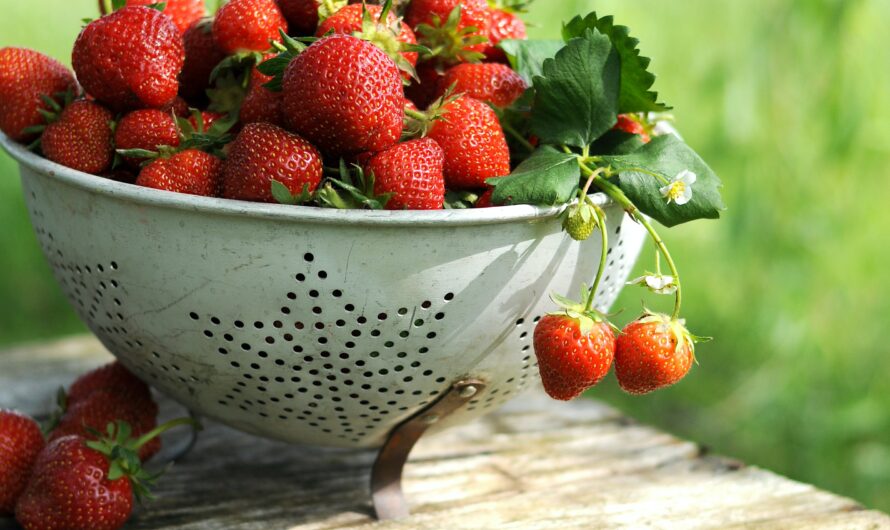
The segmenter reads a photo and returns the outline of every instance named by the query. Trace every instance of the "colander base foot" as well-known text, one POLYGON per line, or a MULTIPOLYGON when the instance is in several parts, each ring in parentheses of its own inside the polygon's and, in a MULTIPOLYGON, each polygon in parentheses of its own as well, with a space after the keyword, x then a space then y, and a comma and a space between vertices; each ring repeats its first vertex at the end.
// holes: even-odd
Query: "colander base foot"
POLYGON ((410 515, 410 508, 404 497, 401 484, 403 469, 413 448, 428 428, 439 422, 465 405, 486 387, 486 383, 480 380, 468 379, 456 382, 439 400, 401 424, 394 429, 379 452, 373 467, 371 477, 371 491, 375 514, 379 520, 399 519, 410 515))

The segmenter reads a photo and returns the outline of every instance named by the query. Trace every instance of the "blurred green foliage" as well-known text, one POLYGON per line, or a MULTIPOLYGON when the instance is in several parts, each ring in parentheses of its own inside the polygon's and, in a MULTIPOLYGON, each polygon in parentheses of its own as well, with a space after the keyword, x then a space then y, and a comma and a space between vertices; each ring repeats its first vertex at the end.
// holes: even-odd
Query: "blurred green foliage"
MULTIPOLYGON (((643 420, 703 443, 717 451, 853 497, 872 507, 890 510, 890 358, 887 337, 890 308, 890 276, 887 272, 890 182, 890 38, 890 4, 885 0, 752 0, 745 2, 630 0, 539 0, 528 17, 535 37, 555 37, 562 19, 594 9, 632 27, 659 78, 656 87, 676 111, 677 122, 685 137, 723 177, 728 211, 721 222, 701 222, 664 232, 683 273, 687 291, 685 315, 693 332, 717 337, 697 350, 700 364, 683 384, 647 397, 633 398, 621 394, 612 380, 592 392, 643 420)), ((0 154, 0 301, 0 345, 84 330, 62 298, 32 236, 13 164, 0 154)), ((66 62, 83 17, 95 16, 94 0, 49 1, 9 3, 0 22, 0 45, 32 46, 66 62)), ((628 288, 616 307, 627 308, 618 321, 629 321, 639 309, 643 292, 628 288)), ((638 269, 651 268, 651 247, 643 256, 638 269)))

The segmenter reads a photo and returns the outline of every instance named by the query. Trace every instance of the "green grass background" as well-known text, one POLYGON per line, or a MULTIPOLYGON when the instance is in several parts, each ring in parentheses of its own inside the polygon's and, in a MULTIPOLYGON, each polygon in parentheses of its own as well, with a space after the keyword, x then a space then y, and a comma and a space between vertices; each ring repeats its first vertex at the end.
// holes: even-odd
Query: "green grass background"
MULTIPOLYGON (((700 363, 682 385, 640 399, 622 395, 611 380, 591 393, 643 420, 703 443, 720 452, 853 497, 871 506, 890 511, 890 297, 890 235, 890 98, 890 3, 885 0, 774 0, 665 2, 661 0, 539 0, 529 17, 536 37, 555 37, 562 19, 594 8, 632 27, 658 76, 657 89, 673 107, 685 137, 723 177, 728 211, 721 222, 702 222, 664 232, 683 273, 687 290, 685 314, 694 333, 717 337, 697 350, 700 363)), ((84 331, 64 301, 32 236, 13 163, 0 153, 0 345, 84 331)), ((95 15, 94 0, 9 2, 0 21, 0 45, 32 46, 66 62, 83 17, 95 15)), ((628 321, 640 308, 641 291, 627 290, 618 306, 628 308, 619 320, 628 321)), ((653 253, 649 248, 639 266, 651 268, 653 253)))

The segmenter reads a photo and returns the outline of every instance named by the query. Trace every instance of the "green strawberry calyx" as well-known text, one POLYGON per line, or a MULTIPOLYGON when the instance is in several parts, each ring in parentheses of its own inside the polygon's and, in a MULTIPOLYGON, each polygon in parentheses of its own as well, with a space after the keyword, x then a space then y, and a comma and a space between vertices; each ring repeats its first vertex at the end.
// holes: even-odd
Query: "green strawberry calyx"
POLYGON ((105 456, 109 462, 108 480, 113 481, 124 478, 130 481, 135 495, 138 499, 151 499, 150 488, 163 472, 153 474, 144 469, 138 453, 142 447, 162 434, 176 427, 188 425, 197 430, 202 428, 200 424, 192 418, 181 418, 168 422, 137 438, 133 436, 132 428, 127 422, 119 421, 107 425, 106 433, 90 432, 98 439, 85 442, 85 446, 105 456))
POLYGON ((384 4, 379 17, 375 20, 368 9, 366 4, 363 4, 362 27, 361 31, 353 32, 352 36, 368 41, 382 50, 395 62, 399 69, 405 72, 415 81, 419 82, 415 68, 403 54, 413 52, 424 54, 432 53, 430 49, 421 45, 405 43, 398 38, 402 30, 402 18, 397 18, 390 24, 387 19, 392 11, 392 0, 387 0, 384 4))
POLYGON ((657 324, 659 332, 667 332, 674 338, 675 350, 686 344, 689 348, 694 357, 695 344, 712 340, 712 338, 694 335, 687 329, 685 319, 671 317, 670 315, 654 312, 644 307, 644 312, 635 322, 641 324, 657 324))
POLYGON ((485 57, 483 53, 473 50, 472 47, 489 42, 488 37, 480 34, 480 29, 475 27, 468 27, 460 28, 461 12, 461 7, 459 3, 444 21, 437 15, 432 15, 432 24, 420 24, 417 28, 420 42, 429 50, 422 54, 422 61, 433 61, 444 71, 445 66, 462 62, 475 63, 481 62, 485 57))
POLYGON ((316 198, 322 207, 341 209, 360 209, 383 210, 395 193, 376 194, 375 189, 375 175, 371 172, 366 172, 359 164, 353 164, 351 168, 341 159, 338 171, 339 177, 328 177, 316 194, 316 198))
POLYGON ((549 313, 547 314, 562 316, 567 316, 576 320, 582 333, 586 335, 591 332, 595 325, 604 322, 610 325, 613 329, 617 329, 608 319, 604 314, 589 306, 589 301, 595 294, 593 289, 589 289, 586 285, 582 285, 581 292, 581 298, 584 302, 579 302, 554 292, 550 294, 551 299, 561 310, 549 313))

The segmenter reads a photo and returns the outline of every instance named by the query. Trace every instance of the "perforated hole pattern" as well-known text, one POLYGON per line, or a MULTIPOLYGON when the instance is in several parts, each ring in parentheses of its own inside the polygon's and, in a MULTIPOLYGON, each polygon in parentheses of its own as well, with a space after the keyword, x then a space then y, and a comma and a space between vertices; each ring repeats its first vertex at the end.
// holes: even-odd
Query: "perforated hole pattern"
MULTIPOLYGON (((31 210, 38 238, 62 288, 83 320, 109 347, 139 367, 139 374, 155 384, 164 382, 192 386, 215 395, 206 396, 219 410, 252 417, 252 424, 298 422, 305 428, 316 430, 319 438, 335 437, 346 445, 363 443, 386 434, 393 425, 435 401, 453 382, 453 374, 440 373, 428 366, 438 341, 448 325, 448 307, 456 295, 450 292, 391 311, 365 315, 325 270, 316 270, 312 253, 303 255, 304 269, 292 275, 292 288, 282 294, 277 315, 272 319, 230 318, 196 307, 181 316, 201 332, 206 345, 233 374, 228 388, 199 386, 205 375, 199 367, 183 362, 147 337, 131 331, 128 318, 126 285, 121 285, 119 264, 112 259, 93 263, 71 262, 56 243, 53 233, 43 228, 39 209, 31 210), (308 307, 313 308, 298 315, 297 307, 308 307)), ((533 327, 542 315, 515 315, 515 328, 505 342, 517 350, 516 363, 503 366, 484 394, 470 401, 467 411, 478 415, 502 404, 526 388, 538 374, 532 344, 533 327)), ((598 296, 609 302, 621 288, 626 266, 620 226, 609 252, 610 269, 598 296)))

